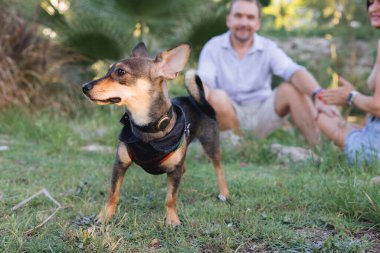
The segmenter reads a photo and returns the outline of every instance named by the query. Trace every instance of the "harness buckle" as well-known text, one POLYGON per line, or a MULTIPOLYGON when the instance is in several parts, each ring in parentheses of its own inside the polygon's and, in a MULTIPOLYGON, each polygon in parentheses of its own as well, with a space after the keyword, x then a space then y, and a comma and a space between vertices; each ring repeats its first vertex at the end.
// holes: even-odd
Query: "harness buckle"
POLYGON ((185 127, 184 134, 185 132, 185 137, 188 138, 190 134, 190 123, 188 123, 185 127))

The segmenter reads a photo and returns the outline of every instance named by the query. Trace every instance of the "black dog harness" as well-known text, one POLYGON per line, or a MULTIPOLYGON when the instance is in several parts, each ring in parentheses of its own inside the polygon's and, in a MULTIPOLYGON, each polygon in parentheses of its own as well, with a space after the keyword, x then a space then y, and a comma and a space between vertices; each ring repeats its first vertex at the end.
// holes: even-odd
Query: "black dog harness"
MULTIPOLYGON (((128 153, 132 160, 134 162, 143 168, 147 172, 155 175, 165 173, 164 169, 159 169, 159 165, 169 158, 175 151, 183 145, 189 135, 189 124, 187 124, 185 116, 181 108, 173 103, 173 109, 177 116, 176 122, 170 133, 163 137, 146 142, 144 142, 133 133, 133 127, 136 132, 136 126, 129 118, 127 112, 120 121, 124 126, 119 136, 119 140, 123 142, 127 147, 128 153)), ((143 131, 144 127, 139 127, 139 131, 143 131)), ((152 129, 150 128, 145 130, 149 133, 152 129)))

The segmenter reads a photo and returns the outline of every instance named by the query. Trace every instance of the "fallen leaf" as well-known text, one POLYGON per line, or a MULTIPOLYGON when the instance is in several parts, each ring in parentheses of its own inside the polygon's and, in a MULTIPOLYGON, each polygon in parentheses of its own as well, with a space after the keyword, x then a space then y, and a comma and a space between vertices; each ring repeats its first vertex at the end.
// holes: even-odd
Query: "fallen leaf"
POLYGON ((158 249, 160 245, 160 243, 158 239, 156 238, 154 238, 150 243, 150 245, 149 243, 150 248, 154 249, 158 249))

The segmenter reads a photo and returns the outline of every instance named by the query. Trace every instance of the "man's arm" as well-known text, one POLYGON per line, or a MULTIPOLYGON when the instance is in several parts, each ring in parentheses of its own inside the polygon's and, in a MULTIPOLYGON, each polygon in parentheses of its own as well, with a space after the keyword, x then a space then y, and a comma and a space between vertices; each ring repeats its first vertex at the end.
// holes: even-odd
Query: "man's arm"
POLYGON ((215 55, 215 46, 213 47, 212 43, 209 41, 203 48, 200 54, 198 61, 198 74, 200 77, 203 83, 206 84, 209 89, 215 89, 216 87, 216 82, 215 84, 217 73, 215 55))
POLYGON ((270 67, 273 74, 278 76, 291 83, 295 86, 297 90, 306 95, 310 96, 320 87, 318 83, 314 77, 302 66, 293 61, 281 48, 275 46, 271 48, 269 55, 270 59, 270 67))
MULTIPOLYGON (((301 70, 296 71, 292 76, 289 81, 302 93, 306 95, 311 96, 316 91, 321 88, 320 86, 314 77, 310 72, 305 69, 301 69, 301 70)), ((318 112, 323 112, 330 116, 339 116, 340 114, 336 106, 327 105, 323 102, 317 99, 315 99, 315 106, 318 112)))
POLYGON ((305 69, 301 69, 297 71, 291 76, 291 77, 289 81, 302 93, 307 94, 305 95, 311 96, 313 92, 314 91, 318 88, 320 88, 320 86, 314 77, 305 69))

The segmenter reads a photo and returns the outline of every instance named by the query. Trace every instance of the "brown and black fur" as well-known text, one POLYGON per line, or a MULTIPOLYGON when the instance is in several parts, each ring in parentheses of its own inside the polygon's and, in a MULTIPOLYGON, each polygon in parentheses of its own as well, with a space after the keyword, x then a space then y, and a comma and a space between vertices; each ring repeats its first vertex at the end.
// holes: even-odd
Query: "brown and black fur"
MULTIPOLYGON (((143 127, 158 121, 165 115, 174 103, 181 108, 189 125, 189 134, 182 145, 172 153, 168 159, 157 165, 154 172, 167 174, 166 224, 176 225, 180 224, 176 209, 176 195, 181 178, 185 170, 185 158, 188 145, 196 137, 203 146, 205 152, 212 160, 215 170, 219 187, 219 199, 225 200, 228 196, 228 189, 221 164, 219 141, 219 133, 214 110, 205 99, 202 82, 194 72, 187 72, 186 77, 186 88, 191 96, 185 97, 178 97, 170 100, 167 88, 166 80, 175 78, 186 64, 190 51, 189 45, 183 44, 177 47, 163 52, 154 59, 149 58, 147 50, 143 43, 139 43, 133 50, 131 57, 113 64, 106 75, 99 79, 90 82, 83 85, 83 93, 93 101, 99 104, 115 104, 126 107, 128 117, 135 125, 143 127)), ((125 173, 133 161, 124 142, 120 142, 118 148, 113 170, 110 191, 104 207, 97 218, 98 222, 105 222, 112 218, 115 212, 119 197, 119 193, 125 173)), ((153 133, 139 133, 140 139, 145 142, 164 137, 171 131, 177 115, 175 113, 166 128, 159 129, 153 133)))

